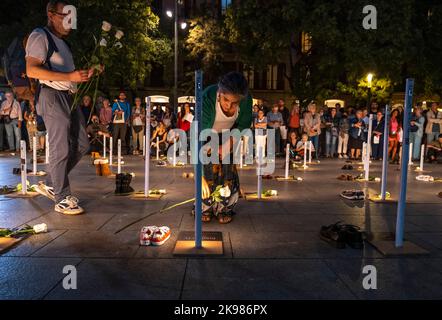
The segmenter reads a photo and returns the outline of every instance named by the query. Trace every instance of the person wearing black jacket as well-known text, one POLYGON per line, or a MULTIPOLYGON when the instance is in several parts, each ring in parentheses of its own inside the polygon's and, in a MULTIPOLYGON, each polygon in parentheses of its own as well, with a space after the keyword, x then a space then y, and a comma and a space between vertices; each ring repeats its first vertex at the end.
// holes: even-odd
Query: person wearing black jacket
POLYGON ((383 155, 384 128, 385 124, 384 117, 381 111, 376 112, 376 117, 377 118, 373 119, 373 132, 371 144, 372 144, 372 157, 374 160, 378 160, 382 159, 383 155))

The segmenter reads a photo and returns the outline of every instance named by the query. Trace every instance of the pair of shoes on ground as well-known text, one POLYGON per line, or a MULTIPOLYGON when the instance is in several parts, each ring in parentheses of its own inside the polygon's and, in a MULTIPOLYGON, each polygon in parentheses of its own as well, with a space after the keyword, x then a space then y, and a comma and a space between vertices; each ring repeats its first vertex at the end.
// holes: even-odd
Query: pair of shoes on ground
POLYGON ((132 178, 132 174, 128 173, 121 173, 116 175, 116 185, 115 194, 118 195, 125 195, 130 194, 134 192, 134 190, 130 185, 132 178))
POLYGON ((349 174, 341 174, 337 179, 344 181, 353 181, 354 179, 353 175, 349 174))
MULTIPOLYGON (((76 215, 84 213, 84 209, 78 205, 79 201, 78 198, 71 196, 66 196, 64 199, 55 204, 54 211, 67 215, 76 215)), ((46 185, 40 181, 35 189, 38 193, 50 199, 55 202, 55 194, 53 188, 46 185)))
POLYGON ((345 170, 353 170, 353 166, 348 164, 346 164, 340 169, 345 170))
POLYGON ((353 200, 363 200, 365 199, 365 195, 364 191, 360 190, 343 190, 345 191, 341 192, 340 196, 346 199, 353 200))
MULTIPOLYGON (((216 217, 216 218, 220 224, 227 224, 233 221, 233 217, 236 213, 234 211, 230 211, 230 212, 223 213, 219 213, 216 217)), ((215 215, 212 211, 208 211, 210 212, 203 212, 201 218, 202 222, 209 223, 215 215)), ((195 216, 195 211, 193 207, 192 211, 192 215, 195 216)))
POLYGON ((320 238, 336 248, 341 249, 345 248, 347 245, 354 249, 362 249, 364 245, 364 234, 358 226, 348 224, 344 224, 340 221, 328 226, 322 226, 320 232, 320 238))
POLYGON ((170 228, 166 226, 159 227, 155 226, 146 226, 141 229, 140 236, 140 245, 147 246, 151 245, 156 246, 160 246, 164 244, 170 237, 171 233, 170 228))

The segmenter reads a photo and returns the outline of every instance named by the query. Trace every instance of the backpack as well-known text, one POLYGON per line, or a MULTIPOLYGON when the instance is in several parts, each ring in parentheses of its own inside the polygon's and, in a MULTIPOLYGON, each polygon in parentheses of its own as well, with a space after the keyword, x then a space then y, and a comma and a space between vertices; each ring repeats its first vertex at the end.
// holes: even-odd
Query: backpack
MULTIPOLYGON (((6 50, 2 58, 3 69, 5 70, 5 76, 14 93, 18 99, 28 100, 35 99, 36 94, 39 89, 39 81, 31 78, 26 75, 26 62, 25 58, 26 54, 25 50, 29 34, 28 34, 23 38, 16 37, 6 50)), ((39 28, 44 31, 48 40, 48 52, 45 60, 45 64, 50 70, 52 69, 49 61, 54 52, 58 52, 58 49, 52 37, 46 27, 39 28)))

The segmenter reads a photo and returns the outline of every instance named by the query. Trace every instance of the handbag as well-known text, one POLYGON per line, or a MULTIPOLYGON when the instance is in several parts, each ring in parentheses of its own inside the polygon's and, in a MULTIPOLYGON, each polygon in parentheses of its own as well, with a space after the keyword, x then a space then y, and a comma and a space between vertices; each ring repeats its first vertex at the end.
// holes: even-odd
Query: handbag
POLYGON ((12 110, 13 105, 15 101, 16 100, 13 100, 10 106, 9 114, 8 115, 4 115, 3 118, 3 123, 6 124, 10 124, 12 121, 11 117, 10 117, 12 110))
MULTIPOLYGON (((118 124, 123 124, 125 123, 125 119, 124 115, 125 117, 124 110, 123 112, 120 116, 120 114, 115 114, 114 116, 113 123, 118 124)), ((117 104, 120 111, 122 111, 122 109, 118 101, 117 100, 117 104)))

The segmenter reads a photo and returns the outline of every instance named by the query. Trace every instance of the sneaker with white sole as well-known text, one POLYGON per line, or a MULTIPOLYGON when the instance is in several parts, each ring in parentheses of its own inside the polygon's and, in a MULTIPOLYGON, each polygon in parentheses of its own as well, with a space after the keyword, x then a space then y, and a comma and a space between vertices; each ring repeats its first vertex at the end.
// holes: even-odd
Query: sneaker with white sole
POLYGON ((85 211, 78 204, 78 199, 74 197, 70 196, 67 196, 67 197, 55 205, 55 211, 66 215, 77 215, 82 213, 85 211))
POLYGON ((346 199, 353 200, 363 200, 365 199, 365 195, 363 191, 361 190, 346 190, 342 192, 341 192, 340 196, 346 199))
POLYGON ((143 226, 140 232, 140 245, 147 246, 151 245, 151 241, 154 234, 158 229, 158 227, 156 226, 143 226))
POLYGON ((55 202, 55 196, 53 188, 46 185, 42 182, 40 181, 35 189, 37 193, 38 193, 50 199, 55 202))
POLYGON ((156 229, 151 239, 151 244, 155 246, 160 246, 164 244, 170 237, 171 233, 170 228, 166 226, 163 226, 156 229))

